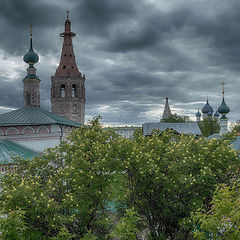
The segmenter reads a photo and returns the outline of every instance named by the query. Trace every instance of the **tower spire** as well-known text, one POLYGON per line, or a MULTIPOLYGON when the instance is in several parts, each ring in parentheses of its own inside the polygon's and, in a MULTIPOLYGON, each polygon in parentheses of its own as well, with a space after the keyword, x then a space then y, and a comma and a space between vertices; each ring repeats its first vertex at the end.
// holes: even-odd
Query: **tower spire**
POLYGON ((230 112, 230 108, 226 105, 224 97, 224 83, 222 83, 222 102, 218 109, 218 113, 220 113, 222 115, 220 119, 220 135, 224 134, 228 132, 228 118, 225 116, 230 112))
POLYGON ((24 55, 23 59, 25 63, 29 64, 29 66, 27 69, 27 76, 22 80, 24 85, 23 95, 23 99, 24 107, 40 107, 40 99, 39 86, 40 80, 37 76, 36 73, 36 69, 33 65, 39 61, 39 56, 35 53, 33 49, 32 38, 32 23, 30 26, 30 47, 28 52, 24 55))
POLYGON ((164 119, 168 118, 172 116, 168 101, 168 97, 166 97, 166 100, 164 109, 162 117, 162 119, 164 119))
POLYGON ((51 87, 51 98, 52 112, 61 116, 83 124, 85 120, 85 75, 82 75, 79 71, 75 59, 75 55, 73 49, 72 38, 77 35, 71 31, 71 22, 69 19, 69 10, 66 13, 65 27, 65 31, 60 34, 60 37, 63 37, 63 41, 61 57, 59 65, 56 70, 55 75, 51 77, 52 84, 51 87))
POLYGON ((71 31, 71 22, 69 19, 69 10, 65 13, 67 13, 67 18, 65 22, 65 31, 60 34, 61 35, 59 36, 64 38, 62 48, 62 50, 60 62, 55 74, 55 75, 60 76, 81 76, 81 74, 78 69, 75 59, 75 56, 73 48, 72 39, 72 38, 76 36, 76 34, 72 32, 71 31))

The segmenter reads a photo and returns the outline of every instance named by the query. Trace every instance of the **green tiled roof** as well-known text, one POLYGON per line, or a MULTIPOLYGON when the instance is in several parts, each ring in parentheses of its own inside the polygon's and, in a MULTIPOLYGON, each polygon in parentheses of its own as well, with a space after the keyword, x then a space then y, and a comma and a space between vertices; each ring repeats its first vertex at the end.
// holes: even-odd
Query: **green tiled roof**
POLYGON ((0 126, 29 125, 33 125, 52 124, 59 124, 77 127, 81 126, 81 124, 62 117, 45 110, 38 107, 22 107, 22 108, 2 114, 0 114, 0 126))
POLYGON ((18 156, 25 159, 29 158, 30 159, 34 157, 39 155, 40 154, 36 152, 19 145, 12 142, 8 140, 4 140, 0 141, 0 164, 9 164, 14 163, 13 155, 14 157, 18 156))

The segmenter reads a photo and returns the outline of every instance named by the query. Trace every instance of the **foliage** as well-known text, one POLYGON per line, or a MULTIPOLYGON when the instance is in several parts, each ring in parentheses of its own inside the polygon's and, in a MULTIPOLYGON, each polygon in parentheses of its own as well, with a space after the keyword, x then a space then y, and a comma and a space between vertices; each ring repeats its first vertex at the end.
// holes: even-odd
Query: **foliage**
POLYGON ((17 210, 15 211, 10 211, 8 214, 8 216, 3 215, 2 214, 0 218, 1 234, 1 239, 10 240, 20 240, 25 239, 25 229, 26 229, 24 221, 24 212, 21 210, 17 210))
POLYGON ((211 205, 212 205, 211 209, 207 211, 203 209, 198 210, 197 212, 193 214, 193 218, 200 227, 194 234, 197 239, 202 240, 206 239, 221 240, 236 240, 240 238, 240 181, 236 181, 230 186, 223 184, 217 187, 211 205))
POLYGON ((122 175, 126 178, 125 185, 121 187, 126 192, 125 204, 129 207, 133 206, 138 213, 146 219, 150 233, 152 239, 192 239, 192 234, 193 224, 189 214, 202 206, 208 209, 217 183, 229 182, 239 169, 239 160, 238 153, 229 146, 229 140, 222 140, 216 139, 208 140, 204 138, 195 139, 195 136, 176 136, 170 130, 161 135, 157 134, 147 137, 140 134, 136 135, 133 140, 123 139, 119 144, 118 158, 122 167, 122 175))
POLYGON ((91 231, 87 232, 89 233, 86 233, 84 237, 79 240, 98 240, 98 238, 91 233, 91 231))
MULTIPOLYGON (((108 230, 108 224, 105 220, 107 213, 105 206, 108 201, 110 193, 109 189, 114 176, 113 172, 117 169, 113 164, 114 159, 113 150, 116 145, 117 136, 109 130, 104 132, 100 125, 98 119, 94 119, 89 126, 80 128, 74 131, 69 137, 68 141, 62 142, 59 146, 52 149, 48 149, 41 157, 36 158, 31 161, 18 159, 19 169, 16 173, 7 173, 2 180, 2 188, 0 206, 2 213, 8 215, 4 222, 9 222, 14 221, 11 213, 15 212, 17 222, 11 226, 17 225, 19 219, 20 226, 15 229, 26 237, 20 239, 48 239, 60 236, 64 239, 68 239, 66 234, 74 235, 73 239, 79 239, 91 230, 100 239, 108 230)), ((0 231, 3 236, 10 226, 6 224, 1 224, 0 231)))
POLYGON ((113 230, 112 235, 114 238, 115 239, 116 238, 120 240, 137 240, 137 235, 138 235, 140 231, 137 226, 141 220, 136 211, 133 210, 135 209, 126 209, 126 213, 124 215, 118 222, 115 226, 113 230))
POLYGON ((213 134, 219 133, 220 129, 220 126, 218 120, 211 117, 207 117, 205 118, 201 121, 198 124, 203 136, 206 137, 207 137, 213 134))
POLYGON ((66 227, 62 227, 64 228, 61 228, 57 236, 56 237, 52 237, 51 240, 69 240, 73 238, 75 236, 71 234, 70 234, 68 230, 67 231, 66 227))
POLYGON ((238 171, 240 162, 239 155, 229 144, 230 140, 227 135, 224 139, 213 139, 209 141, 203 137, 197 139, 193 136, 177 135, 170 131, 154 134, 150 137, 144 137, 140 131, 136 132, 133 139, 127 139, 119 137, 110 130, 105 131, 101 128, 98 117, 92 121, 90 125, 76 130, 70 135, 68 141, 62 143, 57 147, 48 150, 40 157, 36 158, 31 161, 18 159, 19 168, 16 173, 8 173, 1 180, 0 212, 6 216, 1 219, 0 230, 0 237, 4 239, 20 239, 24 240, 37 239, 57 239, 72 240, 76 239, 89 240, 103 240, 110 239, 114 235, 121 239, 133 239, 140 228, 138 223, 141 218, 145 220, 150 233, 150 239, 161 239, 184 240, 191 239, 194 226, 190 214, 200 208, 209 210, 210 205, 216 184, 224 183, 228 184, 238 171), (119 215, 129 209, 120 219, 116 225, 111 236, 111 225, 115 220, 109 213, 107 206, 113 199, 118 205, 120 210, 119 215), (133 206, 135 211, 130 210, 133 206))
POLYGON ((240 131, 240 125, 239 124, 235 126, 234 126, 232 130, 233 131, 239 133, 240 131))
POLYGON ((181 116, 176 114, 172 114, 171 116, 167 118, 161 119, 161 122, 176 123, 181 123, 190 122, 190 120, 188 116, 181 116))

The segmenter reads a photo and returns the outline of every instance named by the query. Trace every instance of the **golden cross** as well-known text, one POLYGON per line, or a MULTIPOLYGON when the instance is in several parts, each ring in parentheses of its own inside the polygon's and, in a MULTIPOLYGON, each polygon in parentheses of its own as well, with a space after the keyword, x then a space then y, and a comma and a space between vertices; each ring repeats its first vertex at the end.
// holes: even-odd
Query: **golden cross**
POLYGON ((224 98, 224 83, 225 82, 221 83, 222 87, 222 95, 224 98))
POLYGON ((71 12, 68 10, 66 11, 67 15, 67 20, 69 18, 69 14, 71 12))

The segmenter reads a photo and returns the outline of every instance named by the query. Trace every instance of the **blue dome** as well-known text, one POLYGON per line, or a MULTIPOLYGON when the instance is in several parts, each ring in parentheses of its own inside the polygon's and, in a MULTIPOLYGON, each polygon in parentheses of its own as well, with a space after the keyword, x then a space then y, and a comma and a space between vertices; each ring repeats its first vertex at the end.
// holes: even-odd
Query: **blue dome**
POLYGON ((209 104, 207 99, 206 105, 202 108, 202 113, 205 114, 209 114, 207 113, 211 112, 211 114, 215 111, 213 109, 209 104))
POLYGON ((29 64, 34 64, 38 62, 39 61, 39 57, 34 51, 32 47, 32 39, 31 37, 30 44, 30 48, 27 54, 25 54, 23 58, 24 62, 28 63, 29 64))
POLYGON ((214 115, 214 117, 219 117, 219 113, 216 111, 214 115))
POLYGON ((196 112, 196 117, 201 117, 201 112, 200 114, 199 109, 197 113, 196 112))
POLYGON ((213 111, 212 113, 210 110, 207 114, 208 116, 212 116, 213 111))

